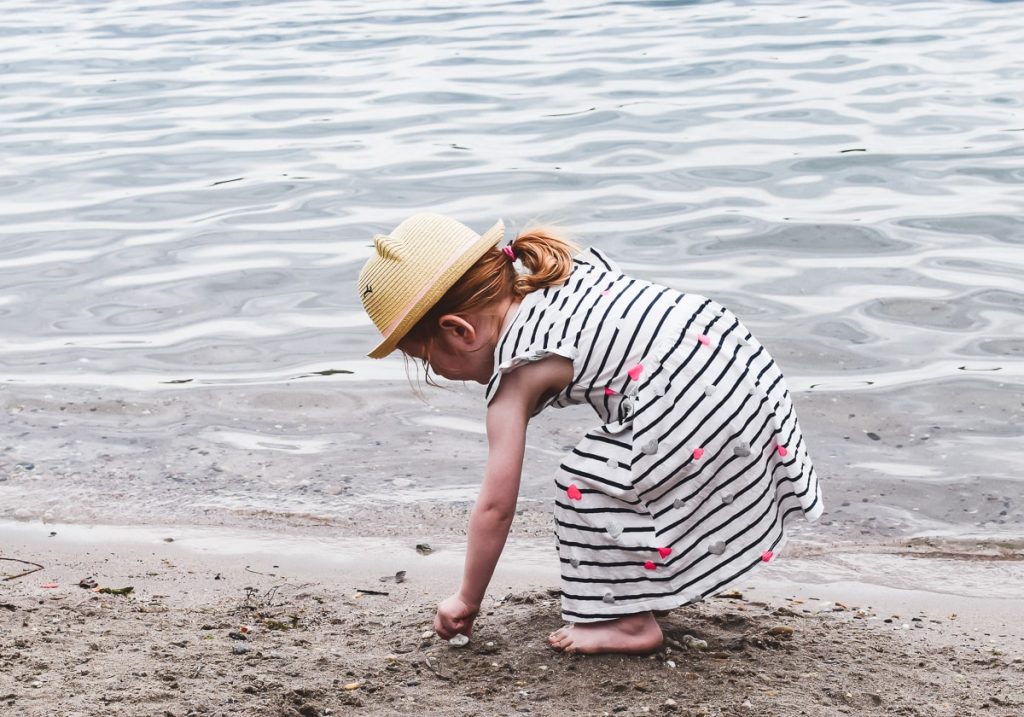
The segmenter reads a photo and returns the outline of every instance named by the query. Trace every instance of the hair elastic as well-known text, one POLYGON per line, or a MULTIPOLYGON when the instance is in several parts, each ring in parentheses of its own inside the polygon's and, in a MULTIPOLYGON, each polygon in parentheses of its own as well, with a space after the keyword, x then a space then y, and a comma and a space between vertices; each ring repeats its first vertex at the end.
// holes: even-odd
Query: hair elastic
POLYGON ((511 263, 517 260, 516 254, 511 244, 509 244, 502 248, 502 251, 511 263))

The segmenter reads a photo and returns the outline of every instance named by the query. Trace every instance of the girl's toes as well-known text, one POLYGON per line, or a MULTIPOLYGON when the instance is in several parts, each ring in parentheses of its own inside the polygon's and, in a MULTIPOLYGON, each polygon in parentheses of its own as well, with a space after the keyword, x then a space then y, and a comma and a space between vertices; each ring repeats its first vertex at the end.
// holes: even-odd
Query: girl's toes
POLYGON ((572 645, 573 641, 572 637, 569 633, 565 633, 557 640, 552 644, 555 648, 560 650, 564 650, 572 645))
POLYGON ((567 632, 568 628, 567 626, 563 626, 549 635, 549 641, 554 641, 562 638, 567 632))

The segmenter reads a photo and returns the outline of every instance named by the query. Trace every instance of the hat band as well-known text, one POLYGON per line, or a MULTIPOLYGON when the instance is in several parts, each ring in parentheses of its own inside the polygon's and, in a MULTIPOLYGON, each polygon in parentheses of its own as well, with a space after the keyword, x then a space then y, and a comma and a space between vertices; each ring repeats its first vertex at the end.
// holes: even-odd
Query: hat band
POLYGON ((439 268, 424 285, 422 289, 405 305, 395 318, 382 332, 383 338, 389 338, 402 321, 423 298, 443 275, 460 260, 463 254, 475 243, 480 240, 480 236, 471 236, 462 245, 455 249, 450 260, 439 268))

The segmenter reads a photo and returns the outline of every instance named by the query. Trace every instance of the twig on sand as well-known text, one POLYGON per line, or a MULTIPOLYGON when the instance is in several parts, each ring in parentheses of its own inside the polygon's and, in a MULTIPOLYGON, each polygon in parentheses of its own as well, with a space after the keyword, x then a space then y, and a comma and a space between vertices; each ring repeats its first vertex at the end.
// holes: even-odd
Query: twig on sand
POLYGON ((275 574, 264 573, 252 570, 249 566, 245 566, 244 570, 247 572, 258 575, 270 577, 276 577, 275 574))
POLYGON ((10 561, 35 566, 35 568, 15 575, 4 577, 3 580, 8 581, 14 580, 44 569, 44 566, 34 562, 12 558, 0 557, 0 560, 10 561))

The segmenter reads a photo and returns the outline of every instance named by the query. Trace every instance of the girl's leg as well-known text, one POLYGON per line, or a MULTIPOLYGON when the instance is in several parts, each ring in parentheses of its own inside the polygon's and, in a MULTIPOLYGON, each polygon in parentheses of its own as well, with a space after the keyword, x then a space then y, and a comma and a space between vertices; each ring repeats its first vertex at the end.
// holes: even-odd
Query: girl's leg
POLYGON ((590 654, 609 653, 644 654, 653 652, 661 646, 663 638, 661 629, 651 612, 645 612, 607 621, 572 624, 564 627, 551 634, 548 640, 554 649, 565 652, 590 654))

